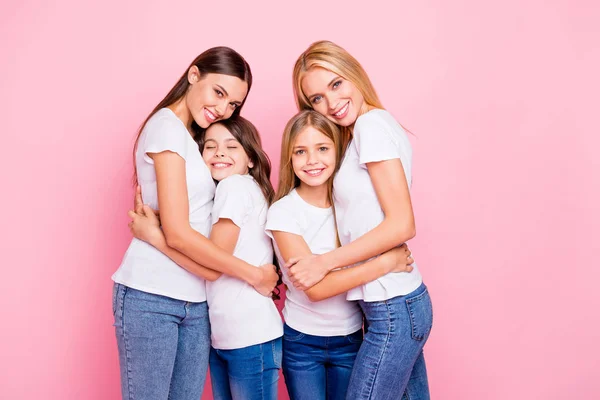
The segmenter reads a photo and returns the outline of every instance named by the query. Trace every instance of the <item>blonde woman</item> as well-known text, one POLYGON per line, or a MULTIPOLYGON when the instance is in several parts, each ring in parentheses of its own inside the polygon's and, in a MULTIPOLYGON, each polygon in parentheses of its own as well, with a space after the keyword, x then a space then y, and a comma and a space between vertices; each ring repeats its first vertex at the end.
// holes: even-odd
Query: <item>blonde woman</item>
MULTIPOLYGON (((313 286, 334 269, 353 265, 397 247, 415 236, 415 225, 410 196, 412 150, 404 129, 383 107, 366 73, 358 61, 342 48, 330 42, 322 41, 311 45, 297 60, 293 75, 294 92, 299 109, 314 109, 341 128, 344 155, 333 184, 334 203, 338 232, 342 246, 325 254, 289 260, 289 278, 295 287, 305 290, 313 286)), ((392 273, 348 291, 347 300, 357 300, 365 315, 368 330, 354 365, 347 394, 347 399, 396 399, 403 393, 403 398, 418 399, 430 399, 423 349, 432 327, 432 307, 429 295, 418 269, 414 263, 412 272, 392 273)))
MULTIPOLYGON (((283 313, 285 319, 283 345, 283 371, 290 400, 312 400, 316 399, 341 400, 345 398, 353 365, 362 341, 363 317, 357 302, 346 300, 346 291, 381 277, 392 271, 410 271, 412 259, 406 245, 394 249, 371 261, 356 267, 333 272, 320 282, 304 292, 295 288, 284 271, 283 281, 288 285, 283 313)), ((337 168, 341 151, 340 131, 337 126, 322 115, 312 110, 303 110, 291 119, 284 130, 282 141, 279 183, 276 201, 269 210, 266 227, 268 234, 274 239, 275 251, 280 263, 291 258, 326 253, 338 247, 331 193, 334 172, 337 168)))

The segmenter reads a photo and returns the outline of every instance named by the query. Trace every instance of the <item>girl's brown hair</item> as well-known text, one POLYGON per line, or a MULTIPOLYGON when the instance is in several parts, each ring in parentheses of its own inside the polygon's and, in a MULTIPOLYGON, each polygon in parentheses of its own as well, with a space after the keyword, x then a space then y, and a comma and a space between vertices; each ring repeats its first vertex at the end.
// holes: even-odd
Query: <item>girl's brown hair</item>
POLYGON ((301 111, 289 120, 286 126, 282 137, 281 154, 278 190, 274 199, 278 200, 290 193, 291 190, 300 185, 300 181, 293 170, 292 159, 294 145, 297 137, 306 127, 311 127, 317 130, 333 141, 336 154, 336 164, 334 172, 328 181, 328 199, 331 205, 333 205, 333 177, 341 165, 342 144, 340 128, 323 115, 313 110, 307 109, 301 111))
MULTIPOLYGON (((250 121, 240 116, 236 116, 223 121, 219 121, 214 124, 223 125, 241 145, 250 160, 253 164, 248 173, 253 177, 261 189, 269 205, 273 202, 275 193, 272 185, 270 181, 271 167, 271 163, 269 157, 263 149, 261 139, 257 129, 250 121)), ((202 132, 198 138, 198 142, 202 152, 205 139, 205 132, 202 132)))
MULTIPOLYGON (((198 68, 201 77, 210 73, 227 75, 236 77, 247 83, 249 94, 252 84, 252 74, 249 65, 241 55, 231 48, 222 46, 208 49, 193 60, 192 62, 174 86, 165 97, 153 110, 148 116, 138 130, 137 136, 133 150, 134 168, 133 183, 137 185, 137 172, 135 160, 136 151, 140 136, 143 129, 150 118, 158 111, 175 103, 185 95, 190 85, 188 78, 188 72, 190 68, 194 66, 198 68)), ((194 139, 198 142, 198 137, 206 130, 198 126, 194 120, 191 128, 194 139)), ((234 117, 239 115, 247 97, 246 97, 240 106, 235 109, 232 115, 234 117)))

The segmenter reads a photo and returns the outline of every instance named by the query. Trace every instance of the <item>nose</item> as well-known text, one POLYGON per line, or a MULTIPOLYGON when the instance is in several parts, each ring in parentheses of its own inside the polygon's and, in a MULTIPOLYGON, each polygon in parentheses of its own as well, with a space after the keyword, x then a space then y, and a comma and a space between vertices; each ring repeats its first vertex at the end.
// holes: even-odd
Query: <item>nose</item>
POLYGON ((327 94, 324 96, 327 102, 329 112, 333 112, 336 111, 339 105, 339 100, 335 95, 331 94, 327 94))
POLYGON ((220 148, 218 148, 215 154, 215 157, 224 157, 225 155, 222 149, 220 148))
POLYGON ((225 113, 225 111, 227 108, 227 103, 228 105, 227 99, 223 99, 223 100, 220 104, 216 105, 215 110, 217 112, 218 116, 218 118, 222 118, 225 113))
POLYGON ((318 161, 317 153, 313 151, 309 151, 308 154, 307 164, 310 165, 316 164, 318 161))

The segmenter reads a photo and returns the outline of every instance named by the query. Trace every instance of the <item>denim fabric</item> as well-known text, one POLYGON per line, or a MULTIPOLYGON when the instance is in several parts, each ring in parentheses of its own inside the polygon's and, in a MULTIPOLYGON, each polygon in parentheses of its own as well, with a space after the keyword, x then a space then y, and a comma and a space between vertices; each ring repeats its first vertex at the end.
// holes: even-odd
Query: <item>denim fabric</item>
POLYGON ((291 400, 341 400, 345 399, 352 369, 363 338, 362 329, 349 335, 328 337, 309 335, 295 330, 286 324, 284 328, 283 349, 283 372, 288 392, 291 400))
POLYGON ((136 290, 120 284, 115 284, 113 291, 113 309, 120 365, 122 397, 125 400, 198 400, 202 393, 206 376, 210 347, 210 329, 207 302, 193 303, 136 290))
POLYGON ((222 350, 211 348, 210 355, 210 375, 214 400, 276 400, 277 396, 279 373, 281 367, 282 349, 282 341, 281 337, 271 341, 238 349, 222 350))
POLYGON ((354 365, 347 394, 347 400, 369 399, 378 400, 396 399, 425 400, 430 399, 423 347, 429 336, 433 321, 432 305, 426 286, 422 284, 419 288, 410 294, 383 301, 369 302, 359 301, 360 306, 363 310, 368 323, 368 329, 354 365))

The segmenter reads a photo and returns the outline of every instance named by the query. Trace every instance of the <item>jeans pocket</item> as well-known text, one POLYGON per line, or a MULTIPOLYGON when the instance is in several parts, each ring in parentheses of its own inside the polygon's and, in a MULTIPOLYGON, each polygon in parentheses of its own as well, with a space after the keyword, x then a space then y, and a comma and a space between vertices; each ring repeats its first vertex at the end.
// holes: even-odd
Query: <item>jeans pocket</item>
POLYGON ((431 299, 427 290, 414 297, 405 300, 406 302, 411 323, 412 333, 412 338, 418 341, 422 341, 427 339, 432 328, 433 316, 431 299))
POLYGON ((297 331, 285 324, 284 327, 284 337, 283 335, 284 340, 291 342, 299 341, 305 337, 305 334, 301 332, 297 331))

